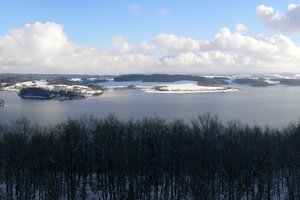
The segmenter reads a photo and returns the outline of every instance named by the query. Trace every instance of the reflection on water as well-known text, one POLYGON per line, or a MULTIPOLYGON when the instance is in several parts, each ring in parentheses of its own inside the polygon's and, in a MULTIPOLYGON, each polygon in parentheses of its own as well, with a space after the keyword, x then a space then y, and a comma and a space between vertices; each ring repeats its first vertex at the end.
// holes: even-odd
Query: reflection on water
POLYGON ((238 119, 243 122, 251 124, 262 125, 268 124, 275 127, 279 127, 298 120, 300 113, 300 104, 298 103, 300 98, 300 87, 275 86, 267 88, 256 88, 246 87, 237 92, 229 93, 191 94, 159 94, 143 93, 143 91, 136 89, 120 89, 116 90, 110 89, 106 91, 103 95, 80 100, 67 101, 45 100, 27 100, 19 98, 14 92, 4 91, 0 91, 0 99, 4 99, 5 103, 5 107, 0 109, 0 116, 1 122, 8 122, 12 120, 23 116, 38 123, 55 123, 67 119, 68 117, 77 118, 84 114, 99 117, 105 117, 110 113, 114 113, 119 117, 123 119, 135 118, 135 119, 147 116, 159 116, 169 120, 177 118, 181 118, 188 120, 195 118, 200 114, 206 112, 210 112, 217 115, 224 121, 238 119))

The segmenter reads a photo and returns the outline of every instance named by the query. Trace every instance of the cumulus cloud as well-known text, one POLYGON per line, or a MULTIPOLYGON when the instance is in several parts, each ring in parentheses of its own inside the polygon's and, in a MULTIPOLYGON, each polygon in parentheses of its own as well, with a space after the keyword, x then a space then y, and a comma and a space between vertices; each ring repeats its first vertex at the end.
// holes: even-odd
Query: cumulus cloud
POLYGON ((248 27, 246 25, 239 23, 237 24, 236 25, 236 31, 242 33, 247 33, 248 31, 248 27))
POLYGON ((114 44, 117 49, 116 50, 120 53, 127 54, 132 53, 133 49, 133 47, 124 37, 120 36, 117 36, 112 39, 112 43, 114 44))
POLYGON ((259 18, 265 25, 274 30, 286 33, 300 33, 300 4, 290 4, 287 9, 284 13, 280 13, 280 12, 274 10, 274 8, 266 6, 267 5, 260 5, 256 7, 256 13, 259 18))
POLYGON ((114 49, 109 49, 103 50, 82 46, 69 41, 67 36, 63 30, 63 26, 59 24, 49 22, 45 23, 37 22, 33 24, 26 24, 23 28, 11 30, 7 35, 0 37, 0 72, 20 72, 24 73, 28 72, 39 73, 89 73, 93 74, 108 73, 112 74, 138 71, 145 71, 150 66, 155 66, 159 61, 158 59, 141 53, 134 53, 132 45, 125 39, 120 36, 113 38, 114 49))
POLYGON ((201 40, 185 37, 181 37, 171 34, 163 34, 159 35, 153 39, 154 44, 160 49, 164 50, 167 54, 162 60, 164 65, 176 67, 196 67, 205 71, 210 69, 210 67, 219 67, 217 68, 212 68, 215 70, 228 71, 237 69, 242 71, 248 69, 255 71, 289 71, 297 69, 297 64, 300 60, 300 48, 289 38, 283 35, 278 34, 269 37, 264 35, 252 36, 245 35, 240 32, 232 32, 227 28, 223 28, 215 35, 214 39, 209 41, 205 40, 201 40))
POLYGON ((147 42, 148 41, 145 41, 141 42, 138 46, 138 51, 145 54, 151 53, 155 48, 155 45, 147 42))
POLYGON ((168 53, 180 52, 185 51, 196 51, 201 49, 201 47, 206 46, 208 43, 208 41, 197 40, 192 38, 186 37, 180 37, 173 34, 166 34, 164 33, 157 36, 152 39, 153 43, 160 49, 168 53))
POLYGON ((211 40, 203 40, 190 37, 186 37, 163 33, 158 35, 147 41, 134 45, 121 36, 117 36, 112 39, 113 48, 105 49, 97 49, 80 45, 69 40, 64 30, 62 25, 50 22, 43 23, 38 22, 31 24, 27 24, 21 28, 12 30, 7 34, 0 37, 0 72, 45 73, 73 73, 96 74, 106 74, 168 72, 175 73, 200 73, 204 72, 213 73, 218 73, 244 71, 299 71, 300 55, 300 47, 295 44, 289 37, 279 34, 268 36, 261 34, 250 36, 243 31, 244 27, 240 30, 232 31, 227 28, 220 29, 211 40))

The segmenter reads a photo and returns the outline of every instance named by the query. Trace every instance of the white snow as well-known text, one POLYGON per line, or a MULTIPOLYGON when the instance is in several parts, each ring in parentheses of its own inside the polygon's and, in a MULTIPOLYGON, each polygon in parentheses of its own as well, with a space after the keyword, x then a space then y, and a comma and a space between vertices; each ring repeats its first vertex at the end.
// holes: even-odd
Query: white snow
POLYGON ((145 93, 154 93, 171 94, 175 94, 194 93, 207 93, 226 92, 234 92, 239 90, 235 88, 225 87, 221 87, 203 86, 199 86, 195 84, 189 83, 185 83, 187 84, 177 84, 159 85, 151 88, 143 89, 145 93), (155 89, 155 87, 159 87, 159 90, 155 89))
POLYGON ((37 81, 30 81, 17 83, 14 85, 7 87, 4 88, 4 90, 14 91, 18 92, 19 90, 23 88, 34 87, 41 88, 54 91, 64 90, 65 91, 71 91, 79 93, 84 96, 87 97, 94 95, 97 95, 103 93, 103 91, 101 90, 95 90, 90 88, 86 86, 80 85, 62 85, 64 84, 58 85, 48 85, 48 82, 44 80, 38 80, 40 81, 35 80, 37 81))
POLYGON ((68 81, 80 82, 83 80, 80 78, 71 78, 67 80, 70 80, 68 81))
POLYGON ((187 81, 165 82, 149 82, 135 81, 121 82, 109 81, 105 83, 101 83, 102 86, 106 88, 115 89, 125 89, 129 87, 127 86, 134 85, 134 88, 143 90, 146 93, 153 93, 172 94, 197 93, 230 92, 238 91, 238 89, 234 88, 224 87, 202 86, 198 86, 196 81, 187 81), (160 90, 155 89, 156 87, 160 87, 160 90))
POLYGON ((270 84, 272 84, 276 85, 280 84, 280 81, 274 81, 270 79, 265 79, 264 81, 270 84))
POLYGON ((300 78, 299 75, 300 74, 288 75, 274 74, 272 76, 273 78, 284 79, 299 79, 300 78))

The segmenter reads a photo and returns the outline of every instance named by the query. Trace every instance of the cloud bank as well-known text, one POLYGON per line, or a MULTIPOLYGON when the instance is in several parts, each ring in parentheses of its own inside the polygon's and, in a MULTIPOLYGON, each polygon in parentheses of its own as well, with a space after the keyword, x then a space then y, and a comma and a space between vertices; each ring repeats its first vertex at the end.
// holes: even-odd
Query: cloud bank
POLYGON ((260 5, 256 7, 256 13, 260 20, 268 27, 274 30, 279 31, 285 33, 300 33, 300 4, 290 4, 287 9, 284 13, 280 13, 280 12, 274 10, 274 8, 263 5, 260 5))
POLYGON ((189 37, 185 37, 163 33, 153 37, 147 41, 143 41, 136 45, 134 45, 121 36, 117 36, 112 39, 113 48, 107 49, 97 49, 80 45, 69 40, 61 24, 50 22, 43 23, 37 22, 32 24, 27 24, 21 28, 12 30, 7 34, 0 37, 0 72, 4 73, 8 72, 31 73, 69 73, 102 74, 144 73, 232 73, 249 71, 254 72, 266 71, 270 72, 293 71, 300 71, 298 64, 300 60, 300 48, 290 38, 280 34, 270 36, 266 36, 262 34, 254 35, 247 35, 247 26, 239 24, 236 31, 232 31, 227 28, 220 29, 211 40, 203 40, 189 37))

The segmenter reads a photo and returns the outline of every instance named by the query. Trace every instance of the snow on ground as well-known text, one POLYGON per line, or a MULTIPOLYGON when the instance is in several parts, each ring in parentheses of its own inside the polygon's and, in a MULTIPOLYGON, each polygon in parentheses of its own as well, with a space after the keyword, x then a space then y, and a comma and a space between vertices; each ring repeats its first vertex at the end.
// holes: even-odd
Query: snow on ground
POLYGON ((237 74, 236 75, 232 75, 231 78, 232 79, 237 79, 248 78, 252 78, 253 76, 254 75, 246 74, 240 74, 242 75, 237 74))
POLYGON ((238 91, 238 89, 227 87, 223 87, 203 86, 199 86, 195 84, 189 83, 185 83, 187 84, 176 84, 162 85, 150 88, 151 89, 142 89, 147 93, 155 93, 170 94, 174 94, 193 93, 207 93, 226 92, 233 92, 238 91))
POLYGON ((268 77, 274 78, 277 79, 275 78, 280 79, 300 79, 300 74, 283 75, 279 74, 266 74, 263 76, 268 77))
POLYGON ((83 80, 80 78, 71 78, 67 80, 70 80, 68 81, 80 82, 83 80))
MULTIPOLYGON (((146 93, 176 94, 197 93, 205 93, 228 92, 234 92, 239 90, 235 88, 218 86, 219 87, 209 86, 201 86, 197 85, 197 82, 193 81, 180 81, 169 83, 147 82, 136 81, 134 82, 119 82, 109 81, 106 83, 100 84, 106 88, 120 89, 125 88, 134 88, 143 90, 146 93)), ((100 94, 104 91, 100 90, 94 90, 86 86, 80 85, 48 85, 48 82, 44 80, 38 81, 31 81, 18 83, 14 85, 4 88, 4 90, 9 90, 18 92, 20 89, 28 87, 37 87, 46 89, 51 90, 56 90, 75 91, 87 97, 90 96, 100 94)))
POLYGON ((266 82, 270 84, 276 85, 280 84, 280 81, 275 81, 271 79, 268 78, 264 80, 266 82))
POLYGON ((11 86, 5 87, 4 90, 15 91, 17 92, 21 89, 25 87, 36 87, 48 89, 53 89, 51 85, 47 85, 48 83, 49 82, 43 80, 41 81, 34 81, 20 82, 15 84, 11 86))
POLYGON ((103 93, 103 91, 101 90, 95 90, 90 88, 86 86, 80 85, 62 85, 64 84, 58 85, 48 85, 48 82, 44 80, 39 80, 41 81, 30 81, 17 83, 11 86, 7 87, 4 88, 4 90, 20 92, 18 91, 23 88, 36 87, 54 91, 58 91, 60 90, 77 92, 87 97, 94 95, 97 95, 103 93))
POLYGON ((202 93, 223 92, 232 92, 237 91, 239 90, 235 88, 225 87, 218 86, 220 87, 206 86, 198 86, 196 81, 187 81, 165 82, 149 82, 135 81, 121 82, 109 81, 105 83, 101 83, 101 86, 112 89, 122 89, 131 88, 140 89, 144 91, 146 93, 155 93, 170 94, 175 93, 173 94, 195 93, 202 93))

